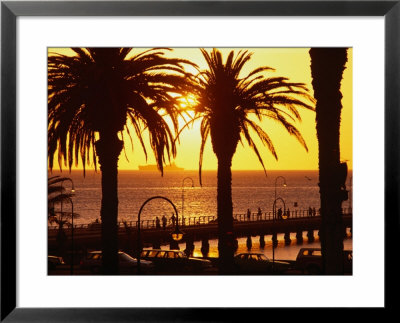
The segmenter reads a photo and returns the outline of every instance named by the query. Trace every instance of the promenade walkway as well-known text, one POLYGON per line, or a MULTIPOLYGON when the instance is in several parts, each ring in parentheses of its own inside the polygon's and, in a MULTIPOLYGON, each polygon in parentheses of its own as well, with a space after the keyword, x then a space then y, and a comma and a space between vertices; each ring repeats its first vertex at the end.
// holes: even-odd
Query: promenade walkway
MULTIPOLYGON (((300 241, 303 239, 303 232, 306 232, 308 240, 314 240, 313 231, 319 230, 321 223, 321 216, 316 209, 292 211, 280 219, 274 218, 272 212, 266 212, 261 214, 253 213, 249 215, 245 214, 234 214, 234 231, 233 233, 236 238, 242 237, 257 236, 261 237, 271 235, 273 240, 276 239, 276 234, 285 233, 285 241, 290 242, 290 233, 296 233, 296 239, 300 241)), ((203 241, 206 245, 208 240, 217 238, 218 231, 217 220, 216 216, 200 216, 196 217, 188 217, 184 219, 179 219, 179 228, 185 233, 183 241, 190 244, 194 241, 203 241)), ((171 239, 171 232, 174 228, 173 224, 169 221, 167 227, 157 227, 156 220, 143 220, 141 223, 141 238, 143 242, 152 244, 156 246, 163 243, 169 243, 171 239)), ((99 246, 101 233, 101 224, 97 223, 83 224, 74 226, 74 243, 77 247, 80 245, 86 248, 94 248, 99 246)), ((137 241, 137 221, 129 221, 131 222, 119 223, 119 242, 121 246, 132 245, 132 241, 137 241)), ((345 233, 346 228, 352 228, 352 214, 351 209, 343 209, 343 229, 345 233)), ((49 227, 48 234, 49 248, 55 247, 58 227, 49 227)), ((66 237, 71 237, 71 228, 65 228, 66 237)))
MULTIPOLYGON (((217 223, 217 216, 194 216, 183 218, 179 217, 178 222, 179 227, 188 226, 199 226, 217 223)), ((269 212, 264 212, 260 214, 254 212, 249 215, 245 213, 234 214, 233 216, 234 222, 238 222, 242 223, 246 222, 265 221, 274 221, 273 216, 273 211, 269 212)), ((297 210, 289 211, 286 216, 286 219, 308 219, 316 216, 320 216, 319 210, 312 208, 307 210, 297 210)), ((89 229, 94 230, 101 227, 100 223, 91 222, 93 223, 79 224, 74 224, 74 230, 85 229, 89 229)), ((156 229, 157 227, 155 216, 154 219, 141 220, 141 224, 140 225, 141 229, 156 229)), ((123 228, 129 227, 134 228, 138 228, 138 221, 130 220, 132 221, 120 222, 118 223, 118 227, 123 228)), ((49 225, 48 227, 50 235, 58 230, 58 226, 54 225, 49 225)), ((352 214, 352 210, 349 208, 342 208, 343 215, 352 214)), ((171 227, 173 222, 169 218, 166 226, 171 227)), ((160 217, 160 225, 162 228, 161 217, 160 217)), ((276 221, 279 220, 276 214, 276 221)), ((69 230, 69 226, 64 229, 69 230)))

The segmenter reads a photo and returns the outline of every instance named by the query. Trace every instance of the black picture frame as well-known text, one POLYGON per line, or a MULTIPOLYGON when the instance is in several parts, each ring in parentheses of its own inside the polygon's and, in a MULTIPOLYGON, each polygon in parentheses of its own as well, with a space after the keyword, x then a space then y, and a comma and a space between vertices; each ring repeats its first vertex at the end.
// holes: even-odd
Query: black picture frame
MULTIPOLYGON (((237 320, 242 313, 248 314, 244 308, 156 308, 56 308, 17 308, 16 303, 17 296, 16 285, 16 200, 17 195, 16 170, 17 159, 16 152, 16 136, 17 132, 16 115, 16 72, 17 40, 16 19, 20 16, 383 16, 385 20, 385 180, 385 309, 392 309, 394 305, 390 298, 392 288, 398 286, 398 275, 390 275, 390 257, 394 257, 399 253, 392 241, 393 235, 398 236, 399 226, 399 184, 399 136, 398 123, 399 119, 400 59, 400 1, 262 1, 61 1, 2 1, 1 6, 1 321, 12 322, 114 322, 149 321, 158 322, 173 321, 178 322, 227 321, 232 322, 237 320)), ((251 318, 266 314, 264 309, 251 309, 251 318)))

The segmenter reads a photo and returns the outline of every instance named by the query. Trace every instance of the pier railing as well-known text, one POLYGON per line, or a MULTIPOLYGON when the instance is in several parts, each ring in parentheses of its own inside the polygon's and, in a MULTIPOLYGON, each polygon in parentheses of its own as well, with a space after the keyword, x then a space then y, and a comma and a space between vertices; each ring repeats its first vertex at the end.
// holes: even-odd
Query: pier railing
MULTIPOLYGON (((217 216, 192 216, 183 218, 179 217, 178 222, 179 226, 195 226, 217 224, 217 216)), ((246 213, 239 213, 233 215, 234 222, 273 221, 273 211, 268 212, 248 214, 246 213)), ((307 218, 320 216, 320 211, 314 208, 310 209, 304 210, 292 210, 283 215, 289 219, 302 218, 307 218)), ((162 219, 160 217, 159 227, 156 220, 157 219, 145 220, 140 221, 140 227, 144 229, 155 229, 163 227, 162 219)), ((74 228, 79 229, 100 229, 101 225, 102 224, 94 222, 95 223, 83 224, 78 224, 74 225, 74 228)), ((117 224, 120 228, 129 227, 138 227, 138 221, 131 220, 133 221, 121 221, 117 224)), ((341 212, 345 215, 352 214, 352 208, 343 208, 341 212)), ((167 219, 166 227, 170 227, 174 225, 172 219, 167 219)), ((57 230, 59 226, 48 226, 48 230, 57 230)), ((70 229, 70 226, 66 227, 70 229)))

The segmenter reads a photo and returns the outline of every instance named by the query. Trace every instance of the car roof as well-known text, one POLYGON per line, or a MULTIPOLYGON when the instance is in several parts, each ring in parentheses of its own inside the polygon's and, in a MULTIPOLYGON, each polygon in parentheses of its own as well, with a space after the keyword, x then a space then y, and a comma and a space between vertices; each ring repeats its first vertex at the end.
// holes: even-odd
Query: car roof
MULTIPOLYGON (((102 251, 91 251, 89 252, 87 253, 89 254, 102 254, 102 251)), ((124 253, 125 252, 119 251, 117 252, 120 254, 124 253)))
POLYGON ((321 250, 321 248, 302 248, 299 250, 321 250))
POLYGON ((173 251, 171 252, 182 252, 181 250, 177 250, 163 249, 144 249, 141 251, 158 251, 169 252, 173 251))
POLYGON ((241 254, 237 254, 240 255, 265 255, 262 253, 239 253, 241 254))
MULTIPOLYGON (((310 250, 314 251, 317 250, 321 250, 321 248, 311 248, 305 247, 307 248, 301 248, 300 251, 306 250, 310 250)), ((352 250, 342 250, 345 252, 352 252, 352 250)))

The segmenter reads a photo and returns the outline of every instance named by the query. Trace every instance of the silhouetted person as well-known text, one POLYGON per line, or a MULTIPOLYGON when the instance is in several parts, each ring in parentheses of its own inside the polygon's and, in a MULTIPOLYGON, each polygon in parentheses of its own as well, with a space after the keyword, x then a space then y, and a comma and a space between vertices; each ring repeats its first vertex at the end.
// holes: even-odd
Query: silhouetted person
POLYGON ((288 219, 290 216, 290 212, 289 207, 286 211, 286 215, 288 219))
POLYGON ((278 219, 282 219, 282 210, 283 209, 279 208, 277 213, 278 215, 278 219))
POLYGON ((308 214, 311 218, 312 215, 312 209, 313 208, 309 207, 308 214))
POLYGON ((251 214, 251 213, 250 209, 247 209, 247 219, 250 220, 251 214))
POLYGON ((172 214, 171 219, 172 225, 175 225, 175 216, 176 215, 172 214))
POLYGON ((156 220, 156 227, 157 229, 161 228, 160 224, 160 220, 157 215, 156 220))
POLYGON ((313 216, 316 216, 316 211, 315 206, 312 211, 313 212, 313 216))
POLYGON ((165 216, 166 215, 163 215, 162 220, 163 229, 165 230, 166 229, 167 219, 165 216))
POLYGON ((258 207, 257 218, 257 220, 261 220, 262 215, 262 211, 261 211, 260 207, 258 207))

